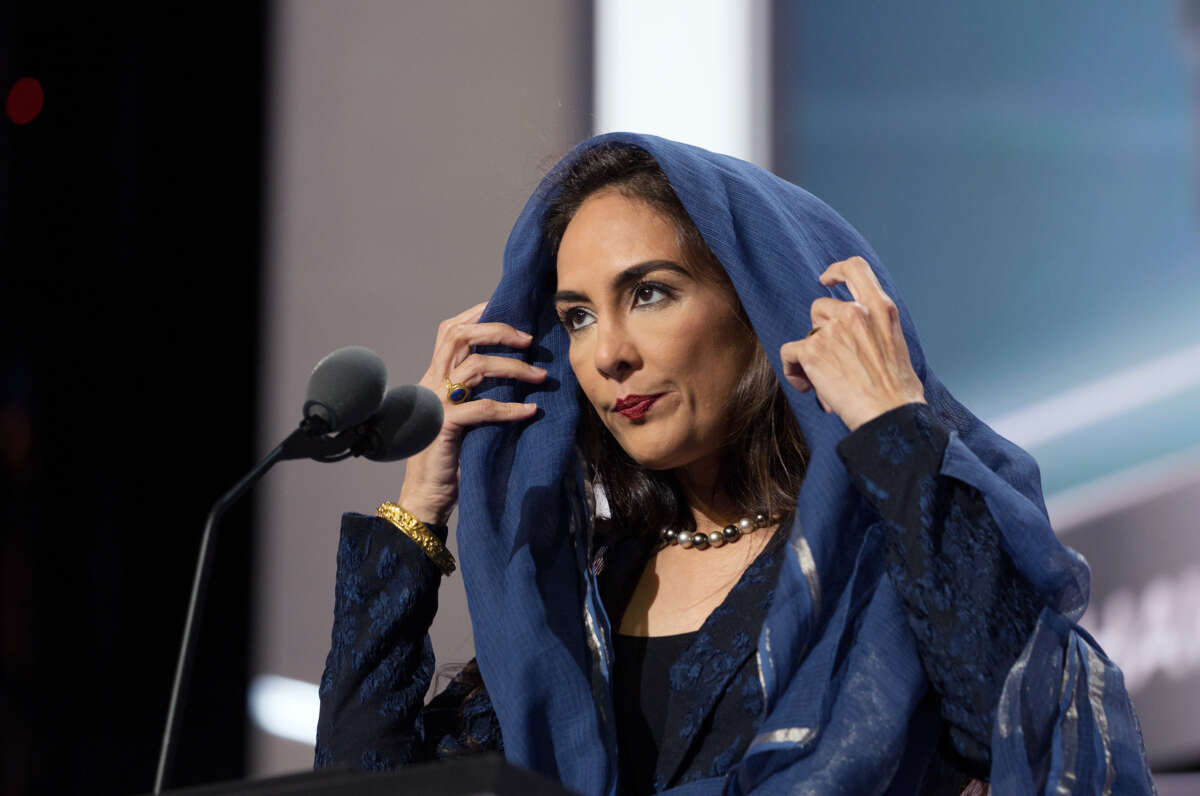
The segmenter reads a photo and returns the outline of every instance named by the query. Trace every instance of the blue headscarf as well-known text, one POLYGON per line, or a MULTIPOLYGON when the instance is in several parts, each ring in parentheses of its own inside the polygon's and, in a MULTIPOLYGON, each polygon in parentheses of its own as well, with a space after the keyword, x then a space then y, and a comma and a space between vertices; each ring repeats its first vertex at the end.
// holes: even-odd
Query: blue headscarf
MULTIPOLYGON (((479 665, 501 725, 507 758, 513 763, 545 774, 584 794, 615 794, 617 765, 610 680, 612 668, 611 628, 590 569, 593 492, 574 444, 579 415, 575 378, 568 362, 568 338, 554 311, 555 264, 543 239, 542 219, 558 191, 557 175, 587 149, 607 141, 637 145, 655 157, 713 253, 725 267, 781 383, 780 346, 809 332, 809 306, 822 295, 851 300, 844 286, 823 287, 817 278, 832 262, 863 255, 898 308, 913 367, 923 383, 927 402, 951 433, 941 472, 979 490, 1003 534, 1003 547, 1045 603, 1035 631, 1003 687, 992 740, 992 783, 998 792, 1030 792, 1063 784, 1098 792, 1146 789, 1140 734, 1118 670, 1075 623, 1086 606, 1089 574, 1083 559, 1057 541, 1047 519, 1037 466, 1029 455, 992 431, 953 398, 928 367, 910 316, 883 264, 863 237, 820 199, 750 163, 652 136, 616 133, 580 143, 542 182, 519 216, 505 248, 503 276, 481 320, 506 322, 533 334, 535 345, 521 355, 550 371, 546 383, 487 382, 479 393, 500 401, 535 401, 542 410, 534 421, 472 428, 463 442, 458 539, 479 665)), ((679 789, 688 793, 831 791, 865 793, 886 791, 909 744, 909 720, 928 686, 899 599, 884 574, 881 547, 867 542, 876 516, 852 484, 834 448, 848 430, 836 415, 823 412, 811 394, 785 390, 811 453, 774 596, 758 640, 758 660, 766 706, 761 731, 726 779, 704 780, 679 789)))

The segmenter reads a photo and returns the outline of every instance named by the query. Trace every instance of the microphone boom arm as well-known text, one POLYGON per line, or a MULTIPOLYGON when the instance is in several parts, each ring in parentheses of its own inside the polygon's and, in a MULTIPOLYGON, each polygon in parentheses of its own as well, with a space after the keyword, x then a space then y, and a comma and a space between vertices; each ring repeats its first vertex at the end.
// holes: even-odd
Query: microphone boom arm
POLYGON ((328 462, 340 460, 351 454, 346 450, 360 437, 356 429, 350 429, 333 436, 318 434, 311 421, 307 420, 215 502, 207 517, 201 539, 199 555, 194 575, 180 650, 177 662, 156 774, 153 793, 160 794, 173 762, 183 705, 183 684, 189 679, 195 641, 195 628, 199 621, 207 587, 214 546, 212 542, 213 532, 224 513, 260 479, 276 462, 293 459, 310 458, 328 462))

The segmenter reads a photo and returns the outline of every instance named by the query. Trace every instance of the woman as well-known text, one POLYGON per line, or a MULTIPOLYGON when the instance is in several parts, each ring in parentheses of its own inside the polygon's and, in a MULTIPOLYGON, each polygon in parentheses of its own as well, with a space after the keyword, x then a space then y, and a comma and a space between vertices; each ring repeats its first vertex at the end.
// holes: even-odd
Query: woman
POLYGON ((437 567, 387 521, 348 514, 343 526, 333 646, 323 680, 317 762, 384 766, 489 747, 582 793, 647 792, 683 786, 679 792, 957 792, 972 775, 1003 791, 1151 792, 1139 731, 1118 670, 1074 623, 1086 605, 1087 565, 1056 541, 1047 521, 1035 463, 956 403, 926 365, 911 321, 873 250, 844 220, 813 196, 747 163, 653 137, 614 133, 577 146, 535 191, 509 238, 502 281, 491 301, 442 324, 425 384, 447 394, 447 425, 432 448, 410 461, 399 501, 380 510, 450 568, 436 540, 463 484, 458 532, 482 684, 462 675, 422 712, 420 702, 433 670, 426 632, 436 607, 437 567), (591 502, 598 485, 610 504, 607 521, 591 502))

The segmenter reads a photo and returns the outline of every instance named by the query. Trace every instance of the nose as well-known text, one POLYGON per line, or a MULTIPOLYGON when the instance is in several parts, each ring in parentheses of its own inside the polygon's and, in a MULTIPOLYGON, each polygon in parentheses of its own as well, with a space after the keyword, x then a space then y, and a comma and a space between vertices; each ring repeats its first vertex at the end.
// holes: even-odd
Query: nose
POLYGON ((629 334, 625 324, 620 322, 604 323, 597 321, 597 338, 594 352, 596 369, 607 378, 621 381, 643 365, 636 343, 629 334))

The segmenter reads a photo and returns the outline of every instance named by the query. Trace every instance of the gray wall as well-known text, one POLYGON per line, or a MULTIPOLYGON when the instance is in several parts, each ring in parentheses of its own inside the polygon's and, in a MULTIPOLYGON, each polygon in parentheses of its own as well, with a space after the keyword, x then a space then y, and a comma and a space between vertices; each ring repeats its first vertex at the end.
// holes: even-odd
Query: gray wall
MULTIPOLYGON (((321 355, 346 344, 366 344, 385 357, 392 385, 417 381, 429 363, 436 323, 489 296, 498 279, 504 240, 526 197, 545 169, 590 131, 588 3, 559 0, 506 2, 280 0, 275 15, 263 355, 262 452, 295 428, 308 374, 321 355)), ((275 469, 259 488, 255 673, 275 673, 310 682, 318 681, 329 640, 339 516, 348 510, 372 513, 376 504, 399 495, 404 465, 295 462, 275 469)), ((445 579, 432 636, 440 665, 467 661, 474 652, 460 576, 445 579)), ((251 774, 260 775, 311 767, 311 748, 255 732, 251 774)))

